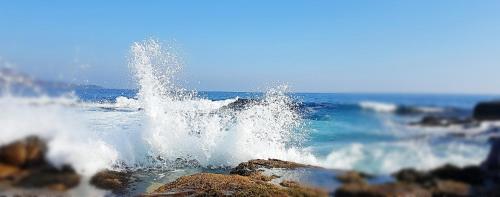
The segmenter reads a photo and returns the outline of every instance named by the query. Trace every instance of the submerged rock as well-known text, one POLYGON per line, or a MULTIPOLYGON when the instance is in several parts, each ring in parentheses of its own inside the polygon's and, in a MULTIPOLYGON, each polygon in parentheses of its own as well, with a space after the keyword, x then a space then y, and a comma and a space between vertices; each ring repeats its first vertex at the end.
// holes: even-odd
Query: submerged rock
POLYGON ((487 120, 500 120, 500 99, 496 101, 480 102, 475 106, 473 114, 474 119, 482 121, 487 120))
POLYGON ((229 195, 234 196, 327 196, 326 192, 317 189, 306 187, 294 182, 283 182, 280 186, 268 182, 257 180, 247 176, 204 173, 200 173, 194 175, 184 176, 171 183, 161 186, 152 193, 146 196, 178 195, 176 196, 225 196, 229 195))

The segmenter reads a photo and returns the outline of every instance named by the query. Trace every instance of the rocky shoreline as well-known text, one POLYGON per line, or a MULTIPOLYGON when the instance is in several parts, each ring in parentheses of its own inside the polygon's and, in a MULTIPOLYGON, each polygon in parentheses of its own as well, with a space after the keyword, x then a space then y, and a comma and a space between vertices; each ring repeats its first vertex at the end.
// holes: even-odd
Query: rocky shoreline
MULTIPOLYGON (((481 165, 475 166, 458 167, 451 165, 446 165, 427 171, 420 171, 413 169, 404 169, 392 174, 392 180, 379 182, 372 181, 376 176, 354 171, 334 171, 314 166, 274 159, 257 159, 244 162, 224 173, 211 173, 203 172, 182 176, 174 181, 158 186, 149 192, 139 194, 143 196, 271 196, 336 196, 341 197, 364 196, 500 196, 500 138, 491 138, 491 152, 481 165), (304 173, 317 172, 322 175, 332 172, 333 178, 339 185, 329 184, 322 185, 300 180, 294 180, 293 176, 285 176, 283 171, 304 173)), ((69 166, 53 166, 46 158, 47 146, 41 138, 35 136, 31 136, 0 147, 0 193, 9 192, 14 195, 21 196, 50 196, 55 193, 61 195, 83 183, 84 179, 69 166), (33 193, 25 193, 24 190, 33 190, 33 193)), ((93 187, 108 191, 112 194, 119 196, 128 196, 131 184, 135 181, 132 176, 133 172, 122 172, 106 170, 96 174, 86 181, 93 187)))

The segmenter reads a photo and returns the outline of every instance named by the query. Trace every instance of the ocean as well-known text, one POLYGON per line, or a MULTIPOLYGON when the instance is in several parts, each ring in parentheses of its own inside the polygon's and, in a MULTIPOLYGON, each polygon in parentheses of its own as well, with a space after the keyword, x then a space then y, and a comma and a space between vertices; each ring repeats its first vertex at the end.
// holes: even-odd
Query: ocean
POLYGON ((209 92, 188 90, 176 83, 176 73, 181 69, 175 55, 164 50, 154 40, 143 43, 135 43, 131 48, 130 64, 139 89, 78 88, 70 91, 48 90, 43 93, 24 95, 5 93, 0 97, 0 121, 2 137, 0 144, 4 144, 29 135, 37 135, 48 141, 48 159, 56 165, 70 164, 79 173, 89 177, 104 168, 135 171, 141 179, 134 187, 138 193, 150 190, 154 186, 174 180, 183 175, 206 171, 226 173, 228 169, 248 160, 274 158, 319 166, 330 169, 343 170, 353 169, 375 175, 385 176, 403 168, 429 169, 448 163, 462 166, 481 163, 489 152, 488 131, 493 123, 482 123, 472 126, 429 127, 411 123, 420 121, 424 116, 435 115, 469 118, 477 102, 500 98, 494 95, 406 94, 317 93, 295 93, 286 85, 275 86, 264 92, 209 92))

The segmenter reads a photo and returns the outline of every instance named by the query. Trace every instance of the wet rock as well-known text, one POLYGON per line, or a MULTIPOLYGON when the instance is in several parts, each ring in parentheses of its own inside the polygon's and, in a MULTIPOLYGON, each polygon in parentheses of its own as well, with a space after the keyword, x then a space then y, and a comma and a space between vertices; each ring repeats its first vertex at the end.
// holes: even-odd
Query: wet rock
POLYGON ((365 178, 369 178, 372 176, 359 172, 353 171, 350 171, 346 172, 337 176, 336 179, 343 183, 366 183, 365 178))
POLYGON ((294 182, 285 182, 280 186, 260 180, 256 180, 246 176, 203 173, 192 175, 184 176, 171 183, 162 186, 147 196, 175 195, 182 196, 228 196, 226 195, 235 196, 327 196, 327 193, 321 190, 306 187, 294 182))
POLYGON ((0 162, 17 166, 24 166, 40 164, 45 162, 45 158, 44 158, 47 148, 44 142, 39 138, 35 136, 31 136, 21 140, 17 141, 0 147, 0 162))
POLYGON ((445 165, 426 172, 418 171, 414 169, 403 169, 393 174, 396 179, 401 182, 412 183, 416 183, 425 187, 432 187, 436 185, 437 180, 449 180, 461 182, 474 185, 479 185, 483 183, 485 179, 485 173, 480 167, 476 166, 467 166, 462 168, 449 164, 445 165))
POLYGON ((500 120, 500 99, 496 101, 480 102, 475 106, 473 114, 474 119, 482 121, 487 120, 500 120))
POLYGON ((29 174, 13 184, 17 187, 26 188, 44 188, 48 189, 61 191, 65 191, 78 185, 80 181, 80 176, 69 166, 63 166, 61 169, 50 166, 45 166, 35 169, 30 169, 29 174))
POLYGON ((91 178, 90 183, 98 188, 112 191, 115 193, 120 193, 124 191, 127 187, 129 184, 131 180, 131 173, 125 172, 121 172, 108 170, 104 170, 96 174, 91 178))
POLYGON ((432 193, 429 191, 420 187, 420 186, 412 184, 398 183, 394 183, 378 185, 371 185, 360 183, 352 183, 343 185, 335 191, 335 196, 338 197, 390 197, 401 196, 424 197, 431 197, 432 193))
POLYGON ((301 168, 314 167, 316 166, 312 166, 293 162, 279 160, 277 159, 270 159, 266 160, 260 159, 254 159, 256 160, 251 160, 247 162, 240 163, 237 167, 233 168, 230 173, 232 174, 236 174, 244 176, 248 176, 262 168, 268 168, 266 169, 277 168, 292 169, 301 168))
POLYGON ((435 179, 446 180, 450 180, 457 181, 474 185, 478 185, 483 184, 483 183, 486 178, 484 171, 478 166, 467 166, 462 168, 452 165, 449 164, 442 166, 432 170, 429 172, 430 176, 437 178, 435 179))
POLYGON ((0 186, 4 189, 16 189, 30 188, 45 189, 61 191, 65 191, 78 185, 80 181, 80 176, 69 166, 63 166, 60 168, 54 166, 45 160, 45 154, 47 151, 47 147, 44 141, 35 136, 31 136, 0 147, 0 186))

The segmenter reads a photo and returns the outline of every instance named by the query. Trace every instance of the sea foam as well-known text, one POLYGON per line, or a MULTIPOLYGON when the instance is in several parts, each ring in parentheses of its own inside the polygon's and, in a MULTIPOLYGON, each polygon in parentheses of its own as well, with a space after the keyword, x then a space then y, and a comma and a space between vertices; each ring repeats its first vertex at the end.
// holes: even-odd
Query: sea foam
POLYGON ((266 92, 263 98, 247 108, 237 112, 229 110, 219 110, 224 106, 236 100, 212 101, 198 97, 194 91, 188 91, 176 84, 175 74, 183 67, 177 56, 158 42, 154 40, 147 40, 143 42, 134 43, 131 48, 130 66, 134 71, 139 87, 138 98, 144 109, 147 116, 147 127, 143 131, 143 137, 150 147, 150 154, 157 155, 167 159, 183 158, 196 160, 203 165, 226 165, 233 166, 243 161, 259 158, 274 158, 292 160, 297 160, 310 163, 313 156, 309 153, 299 148, 304 136, 301 128, 301 117, 293 108, 293 100, 287 95, 287 86, 273 88, 266 92))

